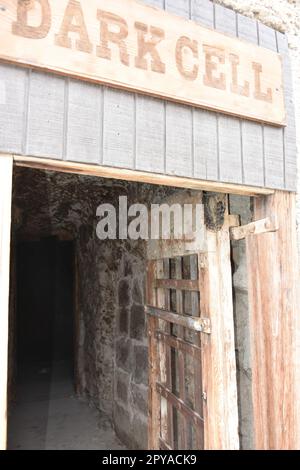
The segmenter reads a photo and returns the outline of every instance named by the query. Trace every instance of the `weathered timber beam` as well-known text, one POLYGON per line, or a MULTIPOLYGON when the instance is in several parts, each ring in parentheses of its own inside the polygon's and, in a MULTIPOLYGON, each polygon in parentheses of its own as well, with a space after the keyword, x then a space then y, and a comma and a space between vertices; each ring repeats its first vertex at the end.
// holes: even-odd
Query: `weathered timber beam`
POLYGON ((278 228, 278 223, 275 217, 269 217, 253 222, 243 226, 237 227, 232 227, 230 230, 231 240, 240 240, 244 239, 250 235, 257 235, 265 233, 274 232, 278 231, 279 227, 278 228))
MULTIPOLYGON (((84 164, 57 160, 53 159, 29 156, 13 155, 15 165, 17 166, 69 173, 96 176, 120 180, 124 180, 150 184, 192 189, 210 191, 222 193, 228 193, 249 196, 267 195, 275 193, 273 189, 227 183, 214 182, 185 177, 164 175, 159 173, 155 173, 104 166, 92 164, 84 164)), ((0 160, 2 156, 0 153, 0 160)))
POLYGON ((190 316, 185 315, 179 315, 169 311, 150 306, 146 306, 145 311, 148 315, 156 317, 162 320, 182 326, 195 331, 204 333, 209 334, 211 333, 210 327, 210 323, 209 319, 205 318, 194 318, 190 316))
POLYGON ((159 383, 158 382, 156 387, 158 392, 161 396, 162 396, 168 401, 180 412, 187 418, 194 422, 195 426, 201 425, 201 423, 205 420, 199 414, 190 408, 179 398, 175 395, 166 387, 159 383))
POLYGON ((164 341, 170 346, 183 352, 188 354, 193 357, 199 357, 201 353, 201 348, 197 346, 182 340, 176 337, 172 336, 160 331, 156 331, 156 337, 158 340, 162 340, 164 341))

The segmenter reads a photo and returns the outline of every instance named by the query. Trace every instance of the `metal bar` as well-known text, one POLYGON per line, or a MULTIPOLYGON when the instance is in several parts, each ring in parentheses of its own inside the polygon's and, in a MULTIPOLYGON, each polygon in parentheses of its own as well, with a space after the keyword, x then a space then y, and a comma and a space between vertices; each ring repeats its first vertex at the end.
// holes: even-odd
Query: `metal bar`
POLYGON ((159 383, 157 383, 156 386, 157 392, 163 397, 171 403, 179 412, 183 414, 196 425, 200 423, 204 422, 204 420, 198 413, 194 411, 185 404, 181 399, 177 397, 166 387, 159 383))
POLYGON ((156 287, 159 288, 188 291, 199 291, 199 286, 198 282, 194 280, 172 279, 156 279, 156 287))
POLYGON ((165 310, 151 306, 146 306, 145 309, 146 314, 156 317, 162 320, 182 326, 189 329, 204 333, 209 334, 211 333, 210 324, 210 320, 206 318, 194 318, 190 316, 179 315, 175 313, 165 310))

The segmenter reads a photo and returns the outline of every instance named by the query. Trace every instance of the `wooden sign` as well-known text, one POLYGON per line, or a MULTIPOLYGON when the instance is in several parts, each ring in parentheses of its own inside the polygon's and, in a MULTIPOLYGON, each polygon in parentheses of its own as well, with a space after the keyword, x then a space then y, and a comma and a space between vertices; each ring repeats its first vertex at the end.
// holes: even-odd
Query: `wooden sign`
POLYGON ((0 0, 0 59, 11 62, 125 89, 139 92, 171 100, 277 125, 285 125, 285 113, 281 59, 279 54, 201 26, 195 23, 132 0, 0 0))

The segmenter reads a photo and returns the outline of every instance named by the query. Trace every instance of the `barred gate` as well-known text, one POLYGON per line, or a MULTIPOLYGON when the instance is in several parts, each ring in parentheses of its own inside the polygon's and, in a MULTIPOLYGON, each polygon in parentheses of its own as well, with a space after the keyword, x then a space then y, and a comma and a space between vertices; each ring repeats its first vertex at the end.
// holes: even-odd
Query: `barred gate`
POLYGON ((150 390, 151 398, 150 402, 151 410, 150 432, 156 442, 154 447, 164 450, 189 450, 204 449, 204 424, 203 409, 206 397, 202 387, 201 344, 201 333, 210 334, 209 321, 200 317, 200 300, 198 266, 198 255, 190 255, 149 261, 148 268, 148 297, 149 305, 145 308, 148 315, 150 350, 150 390))

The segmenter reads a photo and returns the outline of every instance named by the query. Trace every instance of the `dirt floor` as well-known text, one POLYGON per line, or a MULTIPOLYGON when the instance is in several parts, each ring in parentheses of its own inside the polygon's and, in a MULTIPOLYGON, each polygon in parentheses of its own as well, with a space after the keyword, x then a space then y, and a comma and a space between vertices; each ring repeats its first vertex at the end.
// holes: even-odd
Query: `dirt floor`
POLYGON ((99 450, 120 450, 125 449, 114 433, 108 418, 75 397, 70 370, 66 363, 57 363, 50 367, 44 364, 37 364, 23 370, 19 375, 19 381, 16 403, 12 406, 9 419, 8 446, 11 450, 99 450))

